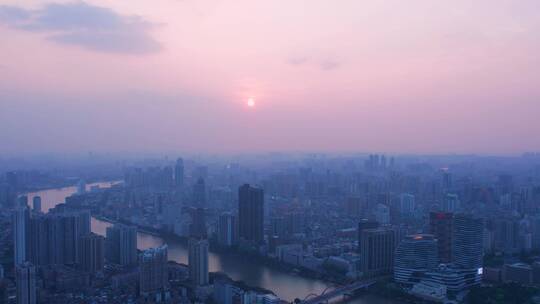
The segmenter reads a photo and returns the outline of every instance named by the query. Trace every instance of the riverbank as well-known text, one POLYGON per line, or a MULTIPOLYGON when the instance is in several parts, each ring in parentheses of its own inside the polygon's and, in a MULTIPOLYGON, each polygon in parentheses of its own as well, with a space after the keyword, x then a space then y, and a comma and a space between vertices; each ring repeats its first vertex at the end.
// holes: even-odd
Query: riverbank
MULTIPOLYGON (((291 272, 291 268, 280 269, 253 259, 235 254, 228 254, 212 250, 209 254, 209 271, 215 273, 224 273, 233 280, 237 282, 243 282, 248 286, 256 286, 273 292, 279 297, 290 302, 297 298, 302 298, 311 293, 319 294, 332 285, 321 280, 302 276, 295 272, 291 272)), ((182 242, 178 239, 158 236, 150 229, 143 229, 137 236, 139 249, 143 250, 152 247, 157 247, 165 243, 169 244, 169 260, 184 264, 188 264, 188 248, 186 239, 182 242)), ((46 189, 36 193, 29 193, 29 197, 37 194, 42 197, 42 205, 44 211, 66 201, 64 199, 76 192, 76 187, 46 189)), ((403 304, 400 302, 394 301, 369 294, 363 294, 359 297, 347 302, 353 304, 403 304)), ((92 217, 92 231, 105 236, 107 226, 111 226, 114 221, 92 217)), ((108 187, 111 183, 103 183, 100 187, 108 187)))

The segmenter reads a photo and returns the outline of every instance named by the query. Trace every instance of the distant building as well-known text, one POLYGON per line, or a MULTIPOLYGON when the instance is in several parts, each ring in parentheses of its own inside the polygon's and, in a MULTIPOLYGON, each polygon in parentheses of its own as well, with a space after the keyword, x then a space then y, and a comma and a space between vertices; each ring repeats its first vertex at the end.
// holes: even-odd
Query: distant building
POLYGON ((37 266, 57 264, 75 264, 79 262, 80 254, 79 242, 81 237, 90 233, 90 215, 87 211, 67 212, 54 208, 47 214, 33 214, 30 220, 29 251, 29 256, 28 260, 37 266))
POLYGON ((460 205, 460 201, 457 194, 454 194, 448 193, 445 198, 443 202, 442 210, 446 212, 455 212, 459 210, 461 206, 460 205))
POLYGON ((387 205, 383 204, 377 204, 376 209, 375 207, 374 215, 377 222, 383 225, 389 224, 390 222, 390 210, 387 205))
POLYGON ((12 217, 13 229, 14 251, 14 261, 15 265, 18 265, 28 261, 30 249, 29 238, 30 227, 29 226, 30 217, 28 208, 26 206, 22 207, 18 206, 14 212, 12 217))
POLYGON ((426 271, 434 269, 438 266, 438 254, 437 241, 432 235, 422 234, 418 234, 414 235, 409 235, 402 240, 395 251, 394 274, 395 281, 402 284, 414 284, 419 282, 426 271))
POLYGON ((133 226, 128 226, 120 224, 116 224, 113 226, 106 229, 106 256, 108 261, 114 263, 122 265, 129 265, 137 263, 137 228, 133 226))
POLYGON ((209 281, 208 258, 208 249, 209 245, 207 240, 190 239, 189 244, 189 257, 188 255, 189 272, 190 278, 193 283, 198 286, 203 286, 208 285, 209 281))
POLYGON ((201 208, 192 208, 191 213, 191 217, 192 219, 190 227, 190 237, 199 238, 206 238, 207 236, 206 218, 205 209, 201 208))
POLYGON ((205 182, 203 178, 199 178, 193 187, 193 196, 192 201, 193 199, 193 205, 197 207, 205 207, 207 202, 206 201, 206 189, 205 182))
POLYGON ((450 263, 452 258, 452 245, 453 223, 453 213, 437 212, 431 212, 429 222, 429 229, 431 234, 437 239, 438 253, 439 261, 442 263, 450 263))
POLYGON ((141 255, 139 267, 140 269, 139 280, 140 294, 146 297, 160 298, 164 291, 168 289, 168 271, 167 267, 168 255, 168 249, 166 244, 157 248, 152 248, 144 250, 141 255))
POLYGON ((359 221, 358 226, 358 251, 360 251, 360 249, 362 242, 362 231, 366 229, 372 229, 377 228, 379 227, 379 223, 375 221, 371 221, 367 219, 363 219, 359 221))
POLYGON ((36 269, 33 265, 28 262, 20 264, 15 267, 16 292, 16 296, 17 304, 37 304, 36 275, 36 269))
POLYGON ((82 179, 80 180, 79 181, 77 185, 77 194, 82 194, 86 193, 86 182, 82 179))
POLYGON ((175 186, 179 187, 183 187, 184 183, 184 165, 183 160, 182 158, 178 158, 175 165, 174 170, 174 178, 175 186))
POLYGON ((103 268, 104 264, 105 238, 93 233, 92 233, 85 236, 81 237, 80 242, 80 262, 79 264, 81 269, 87 272, 92 273, 100 272, 103 268))
POLYGON ((42 204, 41 197, 39 196, 34 196, 33 199, 33 211, 36 212, 42 212, 42 204))
POLYGON ((17 200, 17 207, 22 208, 28 207, 28 196, 26 195, 20 195, 17 200))
POLYGON ((250 186, 248 183, 239 188, 239 237, 247 241, 252 241, 258 243, 264 242, 264 193, 262 189, 250 186))
POLYGON ((403 216, 411 216, 414 214, 416 206, 415 201, 415 196, 411 194, 407 193, 404 193, 400 195, 400 214, 403 216))
POLYGON ((482 219, 475 218, 469 215, 457 214, 454 218, 454 223, 452 241, 452 256, 453 264, 463 273, 468 277, 466 283, 467 287, 480 283, 483 270, 483 231, 484 227, 482 219))
POLYGON ((365 229, 361 231, 360 256, 360 268, 364 276, 367 277, 389 274, 393 271, 395 245, 395 233, 393 229, 384 227, 381 228, 365 229))
POLYGON ((237 220, 236 216, 230 213, 224 213, 220 215, 218 225, 218 243, 223 246, 233 246, 237 241, 238 235, 237 220))

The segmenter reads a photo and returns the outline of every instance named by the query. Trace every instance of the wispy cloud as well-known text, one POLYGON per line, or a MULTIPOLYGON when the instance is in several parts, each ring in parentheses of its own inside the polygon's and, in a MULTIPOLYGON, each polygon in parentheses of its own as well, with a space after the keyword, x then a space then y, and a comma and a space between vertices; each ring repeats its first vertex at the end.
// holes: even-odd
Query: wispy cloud
POLYGON ((61 4, 49 4, 40 9, 30 10, 13 6, 0 6, 0 23, 15 29, 30 32, 45 32, 48 40, 61 44, 75 45, 92 50, 106 52, 141 54, 157 52, 161 49, 161 45, 151 36, 150 31, 155 25, 138 16, 127 16, 119 14, 108 8, 91 5, 84 2, 61 4))
POLYGON ((295 56, 290 58, 289 58, 287 62, 292 65, 302 65, 308 62, 309 60, 310 59, 306 56, 295 56))
POLYGON ((312 58, 308 56, 294 56, 287 59, 287 64, 298 67, 303 66, 314 66, 319 68, 324 71, 327 71, 339 68, 341 64, 337 59, 333 58, 322 58, 324 59, 316 58, 312 58))
POLYGON ((339 67, 341 63, 334 59, 328 59, 321 61, 320 64, 319 63, 321 69, 326 70, 326 71, 335 69, 339 67))

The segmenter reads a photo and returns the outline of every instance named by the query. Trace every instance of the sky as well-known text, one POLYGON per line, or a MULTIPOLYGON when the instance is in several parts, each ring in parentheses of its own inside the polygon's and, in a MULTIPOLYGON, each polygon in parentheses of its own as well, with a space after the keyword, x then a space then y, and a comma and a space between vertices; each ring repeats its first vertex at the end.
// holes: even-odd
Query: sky
POLYGON ((540 150, 540 4, 537 0, 412 0, 270 0, 151 0, 114 1, 110 0, 68 1, 0 0, 0 154, 63 152, 179 151, 213 153, 283 151, 347 151, 401 153, 469 153, 512 154, 540 150))

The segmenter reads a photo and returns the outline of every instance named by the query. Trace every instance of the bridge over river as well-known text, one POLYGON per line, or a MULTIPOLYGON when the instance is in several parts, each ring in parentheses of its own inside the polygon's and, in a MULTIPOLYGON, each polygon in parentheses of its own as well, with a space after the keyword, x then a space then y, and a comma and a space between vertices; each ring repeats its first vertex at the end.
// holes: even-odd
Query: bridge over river
POLYGON ((319 295, 313 294, 308 295, 301 303, 304 304, 314 304, 327 303, 331 300, 336 299, 336 298, 353 294, 357 291, 363 289, 370 287, 378 281, 386 277, 379 277, 377 278, 371 278, 354 282, 350 284, 336 288, 331 290, 328 288, 319 295))

